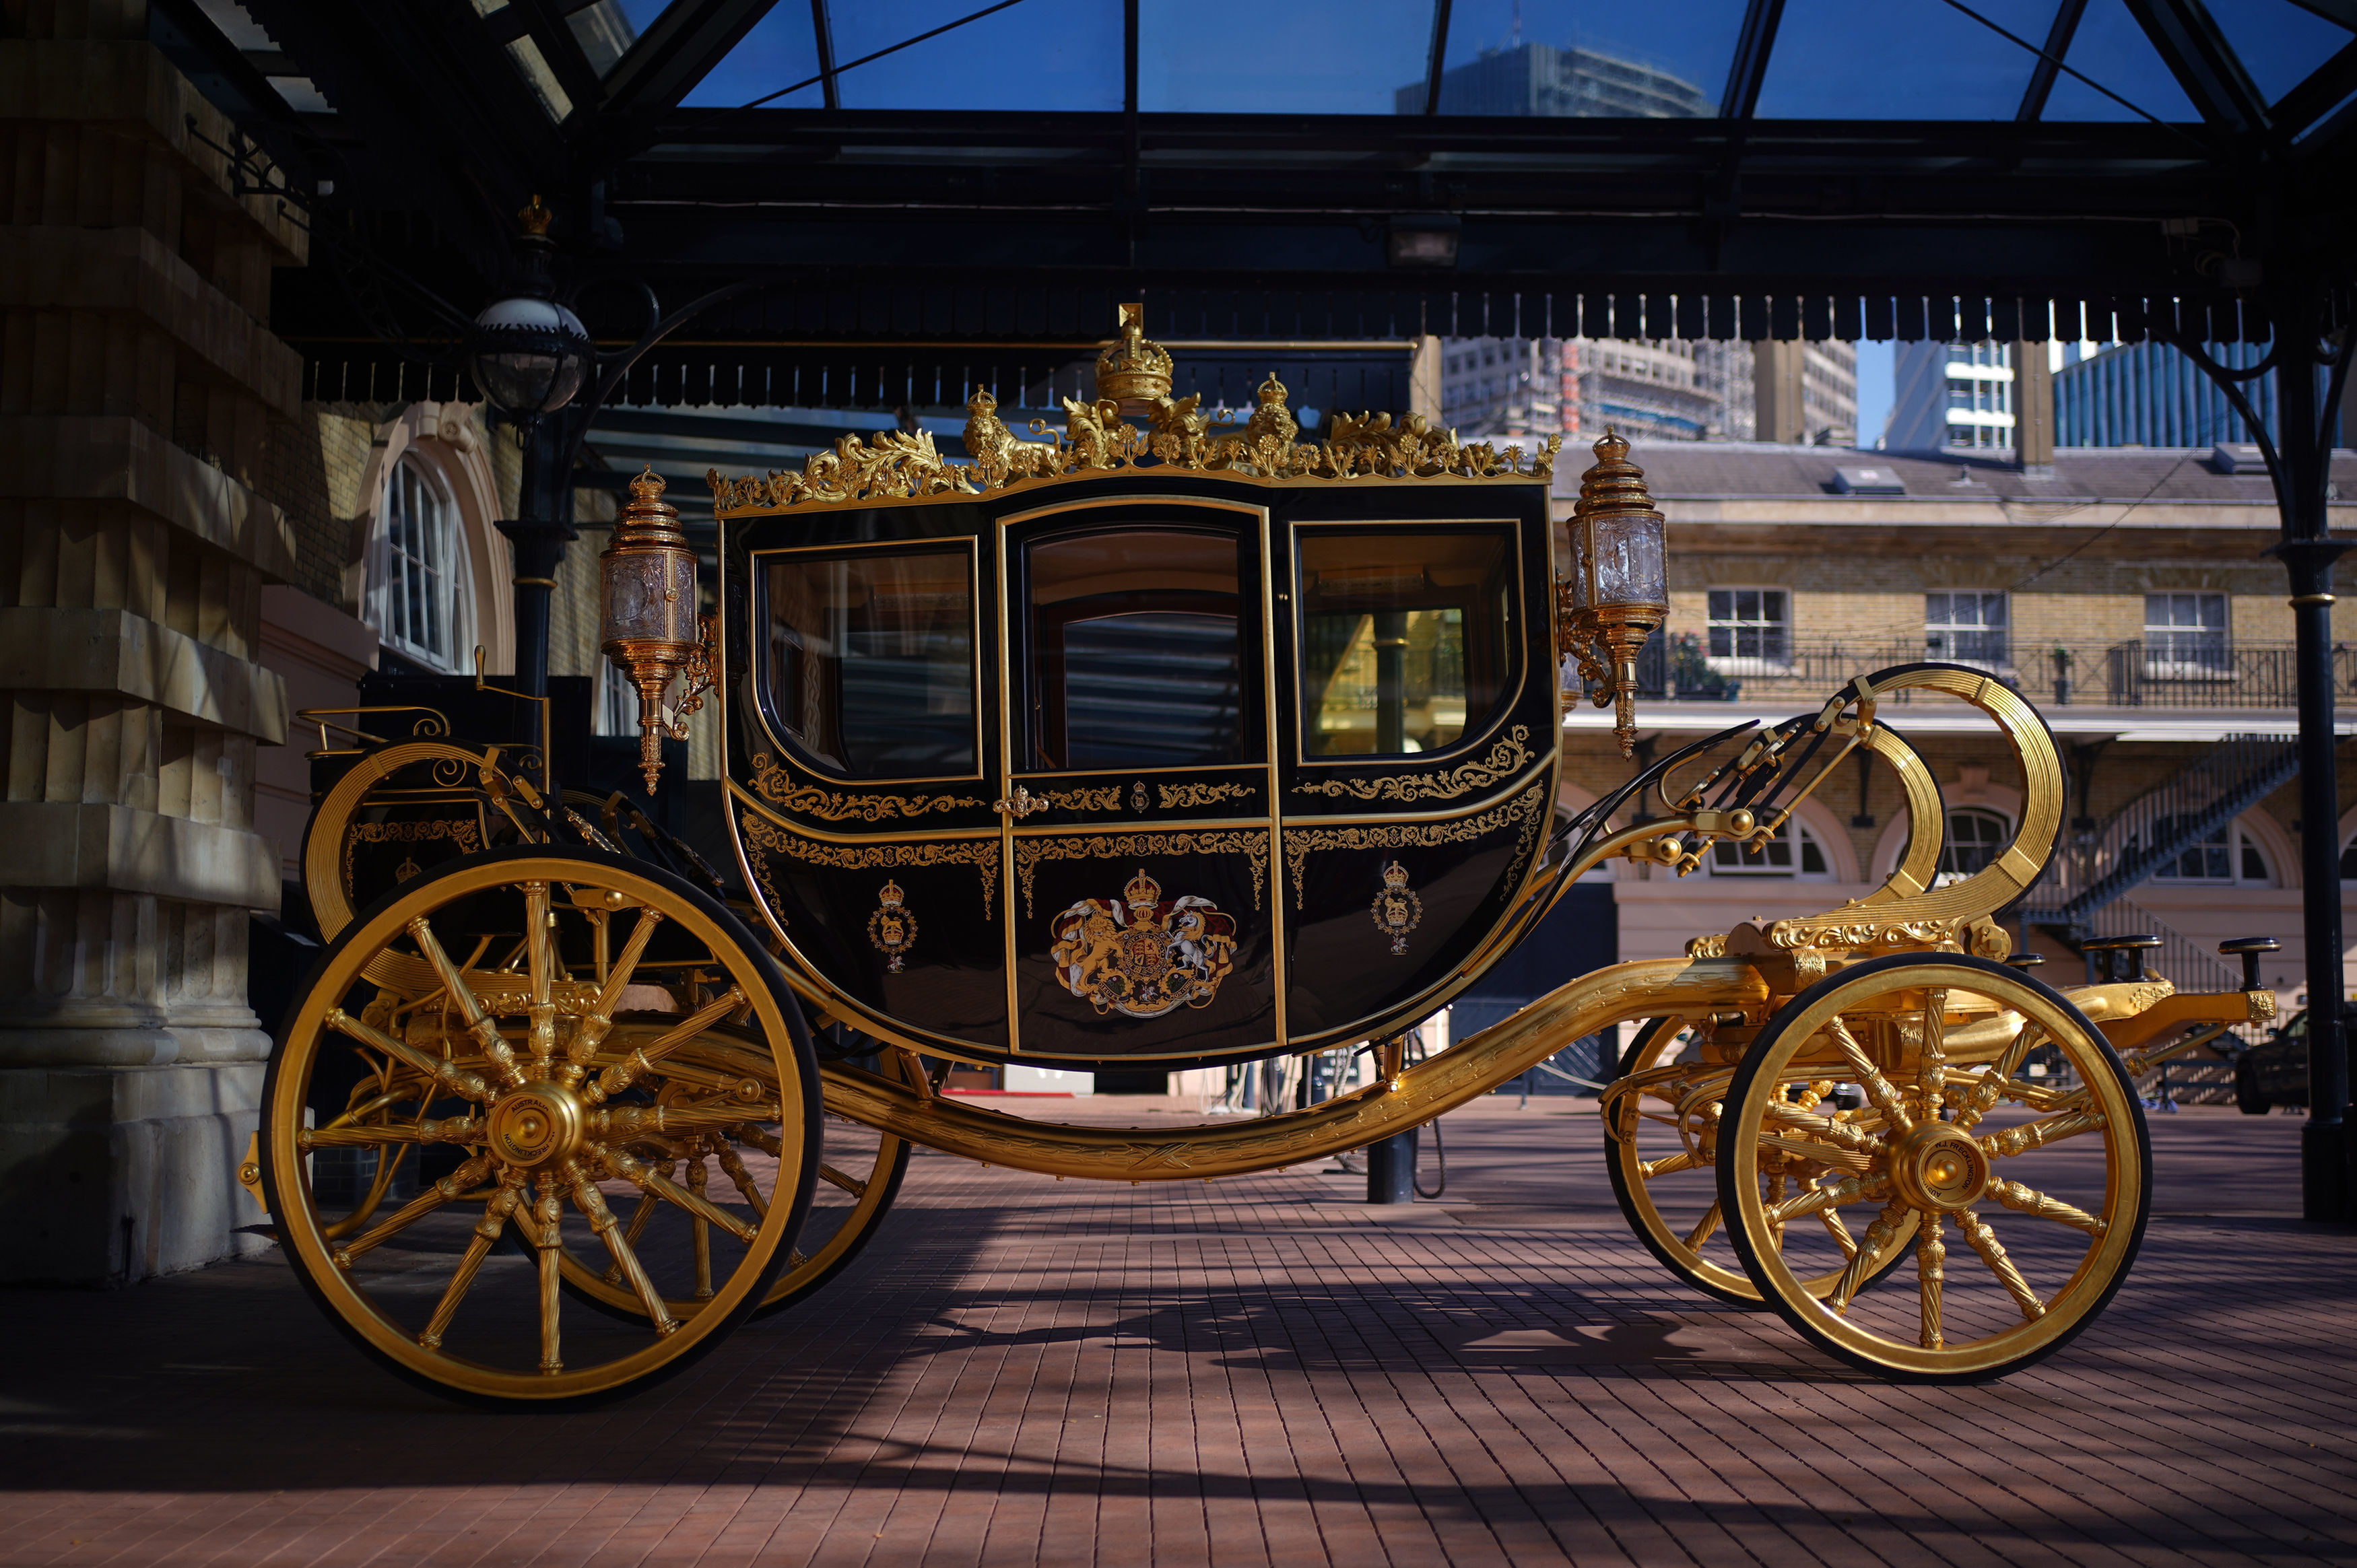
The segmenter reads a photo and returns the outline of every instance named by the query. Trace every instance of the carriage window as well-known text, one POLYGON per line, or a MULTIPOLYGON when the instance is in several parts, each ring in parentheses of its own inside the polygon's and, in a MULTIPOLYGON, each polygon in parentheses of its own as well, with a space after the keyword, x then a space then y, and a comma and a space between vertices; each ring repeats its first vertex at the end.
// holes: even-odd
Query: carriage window
POLYGON ((1300 534, 1300 600, 1304 756, 1311 757, 1394 755, 1440 750, 1486 727, 1510 685, 1512 578, 1510 539, 1501 532, 1459 531, 1443 533, 1318 529, 1300 534))
POLYGON ((764 667, 767 711, 813 759, 847 774, 881 778, 971 774, 976 767, 970 551, 958 547, 773 560, 767 567, 768 649, 764 667))
POLYGON ((1238 539, 1232 533, 1160 528, 1100 532, 1036 542, 1026 553, 1029 608, 1028 689, 1030 768, 1075 771, 1138 767, 1184 767, 1248 760, 1242 734, 1238 539))

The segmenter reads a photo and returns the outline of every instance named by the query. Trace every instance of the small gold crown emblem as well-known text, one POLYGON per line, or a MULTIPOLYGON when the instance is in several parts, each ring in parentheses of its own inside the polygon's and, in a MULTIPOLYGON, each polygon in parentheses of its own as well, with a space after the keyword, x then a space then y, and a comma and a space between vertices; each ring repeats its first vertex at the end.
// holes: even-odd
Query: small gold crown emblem
POLYGON ((1124 304, 1120 307, 1120 336, 1102 348, 1095 365, 1096 395, 1100 399, 1113 399, 1125 405, 1149 405, 1170 392, 1174 362, 1167 349, 1143 337, 1143 304, 1124 304))
POLYGON ((1125 902, 1132 907, 1151 907, 1160 902, 1161 886, 1141 869, 1125 888, 1125 902))
POLYGON ((1382 868, 1381 875, 1386 888, 1395 890, 1405 887, 1409 880, 1407 870, 1395 859, 1382 868))
POLYGON ((903 905, 906 892, 898 886, 896 881, 888 880, 879 891, 879 901, 886 909, 898 909, 903 905))

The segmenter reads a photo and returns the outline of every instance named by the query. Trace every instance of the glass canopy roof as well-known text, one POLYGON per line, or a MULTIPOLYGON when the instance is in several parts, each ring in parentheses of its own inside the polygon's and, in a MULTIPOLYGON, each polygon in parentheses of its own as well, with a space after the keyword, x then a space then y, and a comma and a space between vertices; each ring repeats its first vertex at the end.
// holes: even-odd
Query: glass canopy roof
MULTIPOLYGON (((1139 0, 1135 106, 1145 113, 1753 116, 1764 119, 2229 123, 2251 127, 2306 83, 2344 83, 2357 33, 2357 0, 1297 0, 1242 14, 1180 0, 1139 0)), ((690 108, 1114 112, 1125 108, 1124 6, 1111 0, 783 0, 752 4, 759 18, 683 92, 690 108)), ((627 70, 633 43, 668 25, 667 10, 710 12, 711 0, 595 0, 570 18, 594 71, 627 70)), ((2298 107, 2310 124, 2342 106, 2346 94, 2310 90, 2298 107)))

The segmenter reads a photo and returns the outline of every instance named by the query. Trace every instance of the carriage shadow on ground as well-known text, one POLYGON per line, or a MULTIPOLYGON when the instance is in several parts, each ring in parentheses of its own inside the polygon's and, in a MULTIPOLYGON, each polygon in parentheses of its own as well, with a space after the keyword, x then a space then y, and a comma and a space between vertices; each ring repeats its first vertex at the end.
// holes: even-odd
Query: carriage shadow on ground
POLYGON ((2323 1558, 2357 1541, 2345 1305, 2357 1277, 2357 1235, 2293 1224, 2281 1184, 2298 1127, 2187 1116, 2159 1128, 2164 1216, 2154 1224, 2143 1260, 2110 1314, 2055 1360, 2003 1384, 1974 1389, 1894 1389, 1825 1362, 1772 1316, 1718 1306, 1669 1283, 1610 1211, 1587 1119, 1486 1109, 1450 1118, 1451 1198, 1380 1219, 1315 1172, 1135 1188, 1059 1183, 924 1155, 877 1245, 806 1305, 744 1330, 681 1377, 634 1401, 586 1414, 484 1415, 415 1392, 371 1368, 324 1323, 274 1256, 105 1295, 0 1292, 16 1352, 0 1392, 0 1559, 79 1561, 96 1544, 138 1563, 185 1551, 227 1562, 332 1559, 363 1540, 393 1562, 433 1552, 577 1562, 653 1551, 739 1561, 835 1561, 1319 1562, 1982 1555, 2065 1542, 2068 1555, 2323 1558))

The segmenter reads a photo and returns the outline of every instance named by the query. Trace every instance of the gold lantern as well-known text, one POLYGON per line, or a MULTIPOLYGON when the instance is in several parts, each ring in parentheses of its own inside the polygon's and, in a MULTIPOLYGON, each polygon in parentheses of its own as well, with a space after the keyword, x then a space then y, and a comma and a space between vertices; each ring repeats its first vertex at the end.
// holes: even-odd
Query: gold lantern
POLYGON ((678 523, 677 509, 661 499, 666 484, 649 468, 629 483, 630 499, 621 509, 610 546, 600 554, 602 601, 600 643, 603 653, 625 672, 639 695, 642 771, 650 795, 657 789, 662 738, 686 739, 685 716, 697 710, 709 685, 709 626, 698 614, 696 558, 678 523), (662 697, 674 680, 682 680, 681 700, 667 713, 662 697))
POLYGON ((1665 521, 1649 499, 1641 468, 1626 460, 1631 446, 1609 427, 1606 435, 1593 445, 1598 462, 1585 473, 1571 522, 1573 557, 1571 576, 1558 583, 1558 633, 1561 652, 1576 659, 1598 707, 1615 707, 1615 733, 1623 756, 1633 756, 1638 654, 1666 618, 1665 521))

